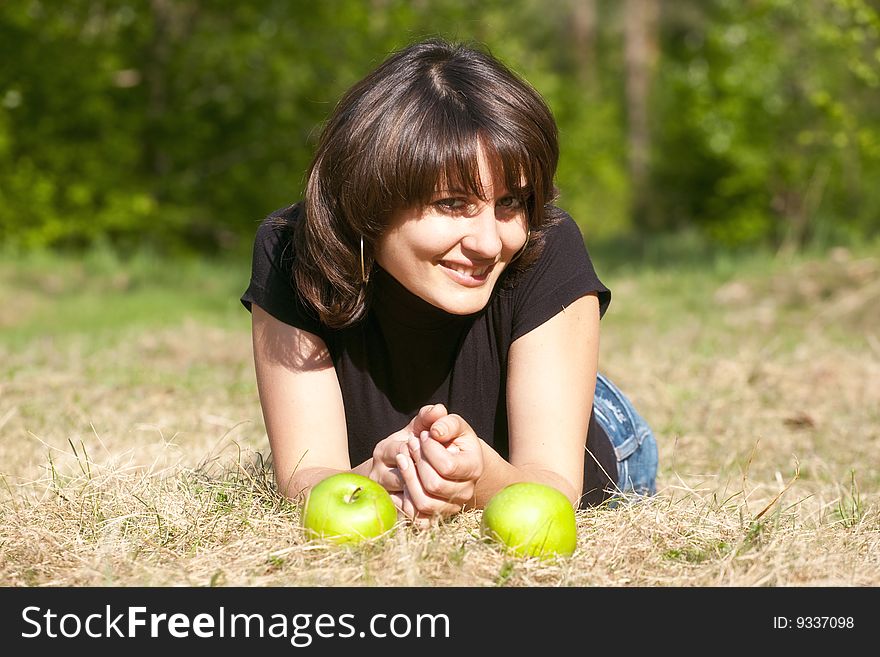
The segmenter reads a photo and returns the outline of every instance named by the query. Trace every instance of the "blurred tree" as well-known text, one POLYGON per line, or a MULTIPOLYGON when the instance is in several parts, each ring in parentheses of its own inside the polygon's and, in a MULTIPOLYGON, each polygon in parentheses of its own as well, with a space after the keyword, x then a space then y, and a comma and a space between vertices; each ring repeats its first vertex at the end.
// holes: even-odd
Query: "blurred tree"
POLYGON ((134 13, 123 6, 110 10, 101 3, 74 2, 54 5, 52 12, 35 2, 10 2, 0 5, 0 173, 0 242, 17 241, 26 247, 67 242, 83 244, 152 214, 153 203, 136 174, 139 148, 136 131, 142 115, 136 86, 138 74, 128 68, 131 37, 138 29, 134 13))
POLYGON ((770 241, 787 249, 796 248, 813 239, 832 240, 846 233, 876 234, 880 217, 880 194, 865 176, 876 176, 880 165, 880 115, 877 111, 880 69, 880 22, 877 9, 861 0, 752 0, 746 3, 721 0, 664 5, 663 53, 653 104, 653 124, 657 138, 652 165, 653 178, 652 203, 664 218, 663 227, 693 223, 704 227, 715 240, 733 244, 770 241))

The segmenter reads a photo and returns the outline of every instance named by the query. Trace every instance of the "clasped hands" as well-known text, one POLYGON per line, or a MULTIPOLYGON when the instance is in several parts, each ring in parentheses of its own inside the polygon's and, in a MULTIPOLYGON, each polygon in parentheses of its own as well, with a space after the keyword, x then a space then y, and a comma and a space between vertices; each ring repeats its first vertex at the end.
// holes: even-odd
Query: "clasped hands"
POLYGON ((408 425, 379 442, 374 449, 370 477, 388 490, 399 511, 419 527, 429 526, 432 520, 459 513, 474 496, 477 480, 483 475, 483 458, 480 440, 467 422, 457 414, 449 414, 443 403, 423 407, 408 425))

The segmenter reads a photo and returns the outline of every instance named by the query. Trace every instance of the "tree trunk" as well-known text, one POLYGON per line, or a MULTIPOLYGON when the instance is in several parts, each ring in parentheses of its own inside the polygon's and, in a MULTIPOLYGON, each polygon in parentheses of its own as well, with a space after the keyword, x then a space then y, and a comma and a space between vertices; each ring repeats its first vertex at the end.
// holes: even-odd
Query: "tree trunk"
POLYGON ((596 53, 597 13, 596 0, 571 0, 572 4, 571 23, 577 67, 577 78, 586 92, 591 93, 596 91, 597 77, 596 53))
MULTIPOLYGON (((153 22, 153 32, 145 54, 144 77, 148 93, 146 113, 147 125, 144 140, 144 148, 146 164, 150 173, 159 181, 171 172, 174 164, 172 158, 164 147, 164 122, 168 120, 171 102, 170 93, 170 73, 169 68, 175 47, 186 39, 194 27, 198 6, 196 2, 176 2, 172 0, 150 0, 149 7, 153 22)), ((155 188, 161 189, 161 182, 155 188)))
POLYGON ((651 140, 648 117, 650 89, 653 71, 657 56, 657 24, 659 10, 657 0, 626 0, 624 6, 624 20, 628 163, 632 192, 632 212, 635 225, 649 227, 655 223, 652 219, 649 186, 651 140))

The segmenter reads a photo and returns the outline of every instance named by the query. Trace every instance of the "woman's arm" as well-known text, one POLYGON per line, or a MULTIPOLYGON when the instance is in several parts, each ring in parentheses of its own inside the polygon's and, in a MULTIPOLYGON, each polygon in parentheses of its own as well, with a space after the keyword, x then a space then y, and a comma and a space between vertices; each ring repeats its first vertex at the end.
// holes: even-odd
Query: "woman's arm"
POLYGON ((372 457, 352 468, 350 463, 343 400, 337 375, 325 343, 318 336, 277 320, 256 304, 252 304, 252 334, 257 386, 273 459, 276 482, 283 495, 293 498, 305 492, 324 478, 341 471, 352 471, 377 481, 391 493, 399 507, 403 507, 403 482, 398 469, 398 454, 407 449, 408 442, 425 430, 445 411, 426 406, 403 428, 379 442, 374 449, 372 457))
MULTIPOLYGON (((280 491, 292 499, 330 474, 350 469, 344 408, 338 379, 325 343, 317 336, 279 321, 254 303, 252 309, 252 335, 256 378, 261 406, 272 453, 276 481, 280 491)), ((359 472, 370 467, 368 463, 358 468, 359 472)))
POLYGON ((484 476, 477 488, 478 505, 506 485, 521 480, 537 481, 558 487, 574 504, 579 500, 583 485, 584 450, 596 381, 599 340, 599 301, 594 293, 579 298, 545 323, 519 338, 510 347, 508 361, 509 368, 507 388, 510 455, 508 464, 493 449, 485 448, 487 462, 484 476))

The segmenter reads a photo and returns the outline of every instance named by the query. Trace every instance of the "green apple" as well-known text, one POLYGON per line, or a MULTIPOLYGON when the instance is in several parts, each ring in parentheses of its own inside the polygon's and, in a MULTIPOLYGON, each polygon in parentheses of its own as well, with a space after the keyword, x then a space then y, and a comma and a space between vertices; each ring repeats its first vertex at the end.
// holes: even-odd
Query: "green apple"
POLYGON ((521 482, 507 486, 492 497, 484 508, 481 524, 481 534, 505 545, 508 552, 520 556, 548 559, 558 555, 569 556, 574 552, 577 540, 577 533, 574 507, 565 495, 555 488, 547 485, 530 482, 521 482))
POLYGON ((302 524, 310 538, 321 538, 337 544, 353 544, 378 536, 392 529, 397 522, 397 510, 389 494, 381 485, 367 477, 353 473, 345 472, 329 476, 311 488, 302 515, 302 524))

